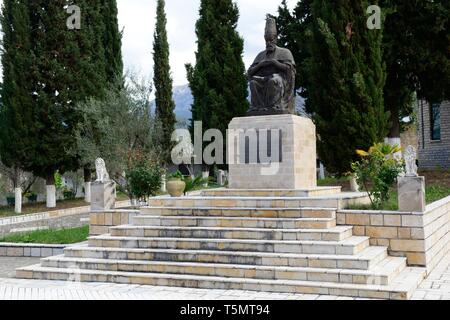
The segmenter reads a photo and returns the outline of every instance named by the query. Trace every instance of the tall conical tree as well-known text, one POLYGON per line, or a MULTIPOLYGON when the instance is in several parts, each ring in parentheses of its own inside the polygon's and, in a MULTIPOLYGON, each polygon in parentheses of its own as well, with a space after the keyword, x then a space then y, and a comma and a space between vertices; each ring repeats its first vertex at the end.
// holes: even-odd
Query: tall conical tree
POLYGON ((311 56, 307 64, 308 79, 309 85, 310 111, 313 115, 320 137, 318 147, 320 157, 331 172, 342 173, 349 171, 351 162, 357 158, 355 150, 360 149, 367 149, 375 143, 383 140, 389 130, 389 113, 385 112, 383 94, 385 83, 385 68, 382 57, 382 30, 368 30, 366 10, 369 5, 367 1, 358 1, 340 0, 331 2, 326 0, 313 0, 312 9, 314 19, 311 38, 309 43, 311 56))
POLYGON ((156 101, 156 118, 163 130, 163 135, 161 138, 162 145, 167 152, 165 153, 164 160, 168 164, 170 160, 170 152, 172 148, 171 136, 176 124, 176 117, 174 112, 175 108, 175 104, 173 98, 173 93, 172 89, 173 83, 171 76, 169 60, 169 46, 166 27, 167 22, 165 10, 165 0, 157 0, 157 6, 156 27, 154 37, 153 53, 154 57, 154 82, 156 101))
POLYGON ((203 121, 203 131, 211 128, 218 129, 226 136, 226 130, 233 117, 244 116, 250 106, 247 100, 247 82, 245 66, 242 59, 244 41, 236 31, 239 15, 237 5, 231 0, 201 0, 200 17, 196 25, 196 32, 198 39, 198 49, 196 53, 196 66, 187 65, 188 80, 195 100, 192 106, 192 121, 203 121))
POLYGON ((96 69, 97 65, 94 53, 96 49, 96 30, 87 21, 95 21, 96 14, 92 10, 97 7, 87 0, 80 0, 75 3, 81 7, 81 17, 85 20, 80 30, 68 30, 66 23, 68 16, 64 9, 68 5, 74 4, 74 1, 58 0, 51 1, 39 0, 34 0, 29 3, 31 17, 33 48, 35 59, 32 70, 35 113, 34 126, 39 140, 30 169, 33 173, 46 179, 49 191, 53 189, 55 171, 63 172, 78 169, 80 165, 80 156, 67 152, 75 147, 75 131, 81 119, 80 113, 75 109, 76 104, 92 96, 97 96, 101 90, 105 79, 101 70, 96 69))
POLYGON ((105 68, 106 76, 109 82, 118 78, 120 80, 123 75, 122 41, 122 33, 119 28, 117 0, 101 0, 101 11, 103 18, 103 24, 104 30, 102 34, 103 36, 103 45, 106 64, 105 68))
POLYGON ((1 91, 2 103, 0 107, 0 160, 6 165, 12 168, 27 168, 32 160, 33 150, 38 142, 35 133, 33 124, 34 113, 32 96, 33 88, 30 79, 30 70, 33 64, 33 55, 30 34, 31 28, 27 1, 4 0, 0 19, 3 33, 1 59, 3 70, 3 81, 1 91))
MULTIPOLYGON (((86 8, 82 8, 82 30, 89 33, 91 41, 91 45, 89 54, 94 62, 92 66, 99 78, 97 85, 96 83, 97 93, 92 97, 102 98, 105 91, 111 89, 111 83, 119 89, 123 87, 123 62, 121 49, 122 43, 122 34, 119 30, 117 0, 88 0, 85 4, 86 8)), ((89 194, 91 175, 93 168, 93 163, 87 159, 86 155, 80 154, 81 164, 84 170, 84 175, 86 195, 86 200, 89 201, 89 194)), ((99 134, 96 138, 98 140, 102 139, 99 134)), ((99 132, 100 130, 93 133, 99 132)))

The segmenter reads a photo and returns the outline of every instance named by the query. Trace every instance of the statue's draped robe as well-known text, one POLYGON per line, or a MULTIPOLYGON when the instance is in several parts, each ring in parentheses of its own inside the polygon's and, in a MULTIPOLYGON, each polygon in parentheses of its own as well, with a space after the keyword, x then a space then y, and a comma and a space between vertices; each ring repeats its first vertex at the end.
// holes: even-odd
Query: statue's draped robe
POLYGON ((250 86, 252 103, 249 112, 250 115, 267 114, 295 114, 295 77, 296 73, 295 62, 291 52, 288 49, 277 47, 273 53, 261 52, 256 58, 252 66, 253 67, 265 60, 269 60, 274 59, 287 66, 289 71, 284 72, 273 66, 263 68, 257 72, 257 74, 250 78, 250 86))

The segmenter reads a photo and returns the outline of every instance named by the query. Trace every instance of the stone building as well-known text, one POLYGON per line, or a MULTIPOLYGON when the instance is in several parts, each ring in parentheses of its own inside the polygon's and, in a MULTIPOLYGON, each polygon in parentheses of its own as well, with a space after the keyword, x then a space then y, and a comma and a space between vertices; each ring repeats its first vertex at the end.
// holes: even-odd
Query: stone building
POLYGON ((450 169, 450 101, 430 104, 423 101, 419 103, 419 108, 417 116, 419 125, 418 131, 419 149, 418 147, 419 161, 419 165, 421 169, 450 169))

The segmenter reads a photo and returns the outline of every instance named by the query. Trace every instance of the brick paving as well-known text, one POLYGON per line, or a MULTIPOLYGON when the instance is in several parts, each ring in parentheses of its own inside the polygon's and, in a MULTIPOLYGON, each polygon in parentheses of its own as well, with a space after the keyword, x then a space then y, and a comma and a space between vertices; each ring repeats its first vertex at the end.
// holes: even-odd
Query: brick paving
POLYGON ((450 300, 450 251, 439 264, 427 278, 422 283, 419 289, 415 292, 413 296, 413 300, 450 300))
MULTIPOLYGON (((348 300, 353 298, 344 297, 295 294, 287 294, 260 292, 231 290, 192 289, 186 288, 161 287, 134 285, 125 285, 105 283, 78 283, 59 281, 13 279, 15 267, 24 266, 39 263, 39 258, 0 258, 0 300, 122 300, 348 300)), ((423 283, 413 296, 413 300, 450 300, 450 252, 423 283)))

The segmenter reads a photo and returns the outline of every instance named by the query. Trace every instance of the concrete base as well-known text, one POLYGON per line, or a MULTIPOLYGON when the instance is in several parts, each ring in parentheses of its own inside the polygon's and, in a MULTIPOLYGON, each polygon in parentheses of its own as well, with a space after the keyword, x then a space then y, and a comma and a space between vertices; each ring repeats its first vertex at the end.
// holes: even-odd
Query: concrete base
POLYGON ((54 185, 47 185, 46 188, 46 207, 49 208, 55 208, 56 206, 56 186, 54 185))
POLYGON ((426 205, 425 192, 425 177, 409 177, 401 177, 398 179, 399 209, 400 211, 409 212, 425 212, 426 205))
POLYGON ((103 183, 93 182, 91 185, 91 211, 106 210, 110 210, 115 208, 116 194, 116 184, 113 182, 107 182, 103 183))
POLYGON ((233 119, 229 126, 228 139, 229 187, 233 189, 298 189, 313 188, 317 186, 316 130, 313 122, 309 119, 292 115, 273 115, 269 116, 247 117, 233 119))

